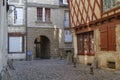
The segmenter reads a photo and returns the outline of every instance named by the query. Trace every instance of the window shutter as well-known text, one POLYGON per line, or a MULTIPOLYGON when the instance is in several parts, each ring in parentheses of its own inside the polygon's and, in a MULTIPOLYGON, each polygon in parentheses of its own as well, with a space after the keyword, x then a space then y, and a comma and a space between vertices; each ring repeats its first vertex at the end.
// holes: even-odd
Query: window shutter
POLYGON ((111 51, 115 51, 116 49, 116 42, 115 31, 115 27, 113 26, 108 26, 108 49, 111 51))
POLYGON ((80 40, 80 35, 77 35, 77 41, 78 45, 77 43, 78 51, 78 55, 80 55, 80 50, 79 45, 80 41, 79 38, 80 40))
POLYGON ((46 8, 45 11, 45 20, 46 22, 50 22, 50 8, 46 8))
POLYGON ((108 41, 107 43, 108 35, 107 30, 107 26, 103 26, 105 27, 101 27, 100 30, 100 41, 101 45, 100 43, 101 50, 108 50, 108 43, 107 45, 108 41))

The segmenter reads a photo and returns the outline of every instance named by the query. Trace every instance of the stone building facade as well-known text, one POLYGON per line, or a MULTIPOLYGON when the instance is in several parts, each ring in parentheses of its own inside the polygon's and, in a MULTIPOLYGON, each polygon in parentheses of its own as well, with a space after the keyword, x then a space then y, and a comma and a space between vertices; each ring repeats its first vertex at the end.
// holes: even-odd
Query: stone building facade
POLYGON ((69 12, 67 2, 66 0, 43 0, 25 0, 27 1, 21 0, 15 0, 17 1, 12 0, 8 0, 9 7, 8 16, 8 49, 9 55, 8 55, 10 59, 26 59, 27 57, 27 51, 30 50, 31 50, 33 54, 32 58, 50 58, 51 56, 54 57, 60 55, 60 54, 65 55, 65 53, 69 50, 73 50, 72 41, 72 35, 69 29, 69 12), (14 44, 15 43, 17 44, 14 44))
POLYGON ((70 17, 70 21, 71 27, 73 30, 74 49, 75 48, 74 52, 79 59, 80 64, 81 63, 87 64, 91 64, 95 61, 93 60, 97 60, 97 63, 100 68, 104 68, 110 70, 119 70, 120 68, 120 44, 119 46, 120 39, 119 41, 120 35, 120 11, 119 0, 81 0, 67 0, 69 1, 70 17))
POLYGON ((8 12, 8 55, 9 59, 26 59, 26 22, 25 13, 26 5, 25 7, 26 1, 27 0, 8 0, 9 9, 8 12))
MULTIPOLYGON (((28 0, 27 5, 27 50, 31 50, 33 53, 33 58, 49 58, 59 56, 61 52, 63 56, 64 54, 65 56, 66 50, 71 50, 73 49, 72 44, 72 36, 69 31, 69 26, 68 24, 70 23, 66 22, 66 23, 68 26, 67 28, 64 27, 65 19, 65 14, 66 10, 68 12, 68 6, 66 1, 64 0, 63 1, 59 0, 33 0, 28 0), (68 34, 66 37, 65 34, 65 30, 68 30, 68 34), (65 43, 65 37, 68 38, 65 43), (60 6, 60 2, 62 3, 60 6)), ((66 15, 67 18, 66 21, 69 21, 68 17, 68 13, 66 15)))

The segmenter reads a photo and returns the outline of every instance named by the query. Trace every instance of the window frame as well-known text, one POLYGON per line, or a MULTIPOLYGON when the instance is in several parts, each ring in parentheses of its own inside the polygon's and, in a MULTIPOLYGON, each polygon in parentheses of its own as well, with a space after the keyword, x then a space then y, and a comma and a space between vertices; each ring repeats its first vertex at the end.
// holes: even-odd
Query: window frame
POLYGON ((68 4, 67 0, 59 0, 59 4, 62 5, 68 5, 68 4))
POLYGON ((70 11, 66 10, 64 12, 64 28, 69 28, 70 25, 69 20, 69 12, 70 11), (68 26, 66 26, 66 21, 68 21, 68 25, 67 23, 68 26), (68 19, 67 17, 66 13, 67 15, 68 13, 68 19))
POLYGON ((37 21, 43 21, 43 8, 39 7, 37 7, 37 21))
POLYGON ((77 40, 78 46, 77 44, 78 50, 78 55, 85 55, 94 56, 95 55, 94 46, 94 32, 92 31, 88 32, 82 33, 78 35, 77 36, 77 40), (92 36, 92 37, 89 36, 93 35, 92 36))
POLYGON ((72 34, 69 29, 65 29, 64 32, 64 43, 72 43, 73 42, 72 35, 72 34), (71 41, 66 41, 66 38, 69 38, 67 37, 68 35, 66 36, 66 32, 67 30, 67 34, 69 34, 69 37, 71 37, 71 41), (69 30, 69 33, 68 32, 69 30))
POLYGON ((50 8, 45 8, 45 22, 50 22, 51 17, 51 13, 50 15, 51 11, 50 8))
POLYGON ((12 10, 11 15, 10 24, 15 25, 15 26, 18 25, 24 25, 24 12, 23 7, 20 7, 10 6, 11 12, 12 10), (22 10, 18 12, 20 12, 23 14, 18 14, 17 8, 18 10, 22 10), (21 19, 20 17, 21 15, 21 19))
MULTIPOLYGON (((105 8, 105 2, 104 4, 105 1, 106 0, 102 1, 104 0, 101 0, 102 4, 101 2, 102 6, 102 12, 105 13, 110 11, 115 10, 118 8, 120 8, 120 3, 116 4, 118 3, 115 4, 114 2, 114 5, 109 7, 107 6, 106 5, 107 8, 105 10, 104 6, 105 8)), ((109 1, 111 1, 107 3, 109 3, 112 1, 108 0, 109 1)), ((111 5, 113 4, 112 2, 111 5)))
POLYGON ((51 8, 38 7, 37 8, 37 21, 40 22, 51 22, 51 8), (39 9, 41 9, 41 14, 42 12, 41 16, 41 20, 38 19, 39 15, 39 9), (46 15, 48 15, 49 18, 48 19, 46 15))
POLYGON ((20 33, 9 33, 8 36, 8 52, 9 54, 16 53, 24 53, 25 49, 24 51, 24 35, 20 33), (10 48, 10 37, 15 37, 13 38, 17 37, 15 38, 19 37, 23 38, 20 40, 22 40, 21 45, 21 51, 17 51, 19 52, 15 51, 17 52, 13 51, 11 53, 10 48))

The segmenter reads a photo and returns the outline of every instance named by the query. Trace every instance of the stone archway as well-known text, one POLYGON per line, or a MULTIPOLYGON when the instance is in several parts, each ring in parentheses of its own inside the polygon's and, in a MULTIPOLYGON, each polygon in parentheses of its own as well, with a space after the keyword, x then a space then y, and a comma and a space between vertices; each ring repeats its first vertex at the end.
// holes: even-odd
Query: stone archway
POLYGON ((50 57, 50 40, 45 36, 40 36, 36 38, 34 42, 35 46, 36 59, 37 58, 44 59, 49 59, 50 57))

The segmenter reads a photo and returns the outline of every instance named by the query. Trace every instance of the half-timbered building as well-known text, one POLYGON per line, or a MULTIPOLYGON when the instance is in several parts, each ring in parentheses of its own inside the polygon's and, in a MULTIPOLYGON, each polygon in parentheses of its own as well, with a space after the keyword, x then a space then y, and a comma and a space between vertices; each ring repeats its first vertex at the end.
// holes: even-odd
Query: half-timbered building
POLYGON ((80 63, 89 64, 90 64, 95 60, 93 59, 97 59, 99 67, 109 69, 120 69, 120 0, 68 0, 69 4, 70 20, 71 31, 73 32, 74 47, 75 51, 74 49, 75 56, 77 56, 79 60, 80 63))

